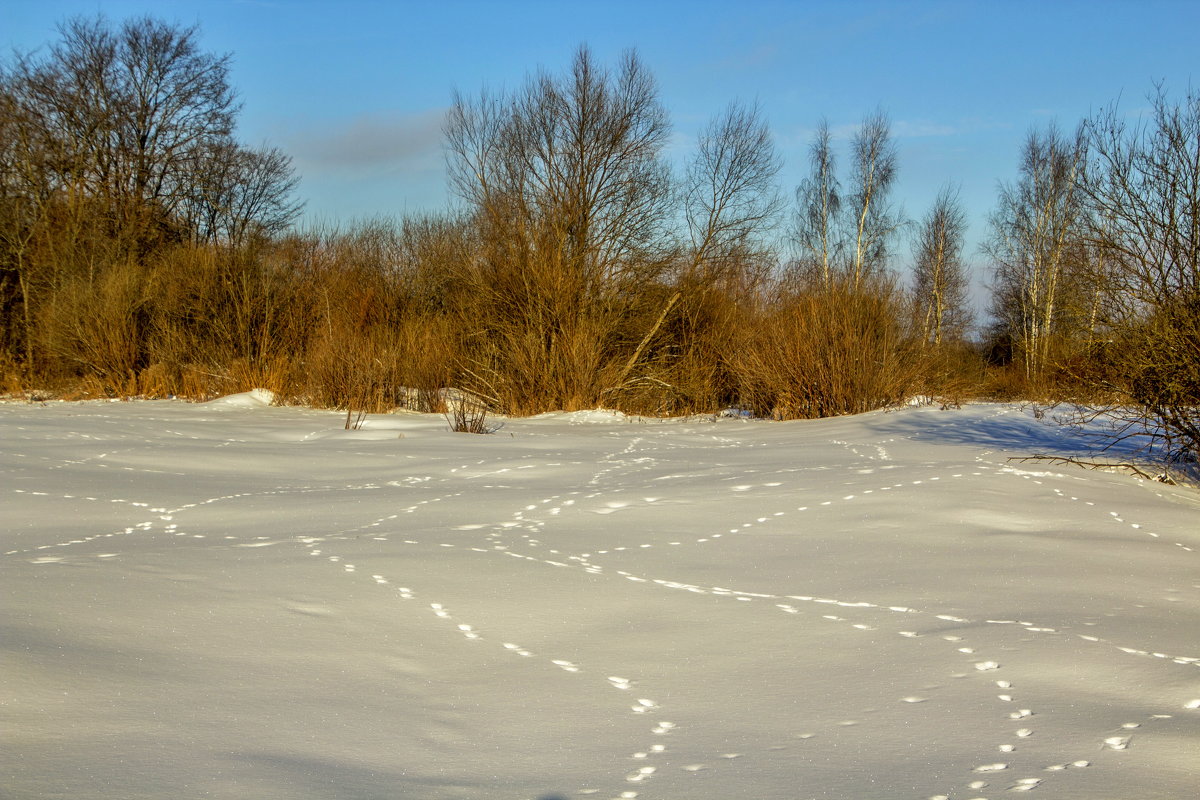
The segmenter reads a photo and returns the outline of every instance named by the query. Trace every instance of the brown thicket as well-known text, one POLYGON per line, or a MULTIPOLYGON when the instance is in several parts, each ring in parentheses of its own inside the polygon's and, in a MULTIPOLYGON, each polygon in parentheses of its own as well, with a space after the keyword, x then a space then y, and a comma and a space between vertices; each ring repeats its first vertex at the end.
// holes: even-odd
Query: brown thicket
POLYGON ((780 419, 823 417, 864 412, 901 403, 918 389, 921 364, 918 344, 904 331, 900 292, 882 277, 855 286, 852 278, 826 286, 816 282, 782 292, 762 313, 762 327, 740 347, 735 357, 735 369, 742 383, 740 389, 746 406, 757 414, 780 419))

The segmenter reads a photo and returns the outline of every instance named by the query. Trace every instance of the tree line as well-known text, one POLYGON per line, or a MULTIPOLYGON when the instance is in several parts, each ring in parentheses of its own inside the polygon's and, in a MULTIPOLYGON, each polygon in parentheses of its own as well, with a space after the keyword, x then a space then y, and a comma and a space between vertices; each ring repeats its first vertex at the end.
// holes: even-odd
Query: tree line
POLYGON ((261 385, 297 402, 356 408, 438 407, 441 387, 459 386, 505 414, 606 406, 649 415, 706 412, 732 406, 780 419, 862 412, 922 395, 948 403, 979 396, 1076 402, 1182 454, 1200 442, 1200 96, 1172 100, 1161 87, 1152 96, 1152 113, 1135 123, 1113 105, 1066 132, 1053 125, 1029 132, 1014 181, 1000 185, 987 239, 992 323, 975 337, 967 294, 966 218, 956 189, 945 186, 921 220, 905 220, 894 199, 898 157, 888 118, 876 110, 841 144, 821 122, 808 148, 808 176, 786 195, 777 182, 782 162, 760 107, 733 101, 707 124, 682 169, 665 158, 671 125, 653 76, 633 51, 607 66, 582 46, 563 72, 538 71, 512 92, 455 93, 444 127, 453 211, 339 229, 297 230, 296 176, 286 153, 235 139, 238 102, 229 82, 229 58, 201 50, 198 31, 143 18, 120 23, 81 18, 67 22, 43 54, 18 54, 0 66, 0 371, 10 393, 40 386, 93 394, 203 396, 261 385), (912 270, 907 282, 895 270, 907 248, 912 270))

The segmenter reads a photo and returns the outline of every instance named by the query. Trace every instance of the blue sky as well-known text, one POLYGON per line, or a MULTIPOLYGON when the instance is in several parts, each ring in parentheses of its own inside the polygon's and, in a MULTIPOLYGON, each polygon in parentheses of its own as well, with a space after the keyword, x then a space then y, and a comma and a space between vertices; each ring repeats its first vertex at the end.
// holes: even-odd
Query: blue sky
POLYGON ((1046 1, 744 2, 618 2, 561 0, 396 2, 297 0, 7 0, 0 24, 0 48, 29 50, 54 39, 56 23, 72 15, 102 13, 114 20, 149 13, 172 22, 200 25, 205 49, 234 55, 232 80, 244 103, 239 136, 250 144, 271 143, 294 157, 310 221, 335 222, 440 209, 448 204, 440 139, 441 118, 453 89, 514 88, 539 67, 561 71, 582 42, 607 64, 633 46, 656 77, 675 126, 673 155, 684 157, 697 130, 732 98, 758 102, 768 117, 786 165, 780 181, 789 193, 804 174, 807 143, 813 127, 823 116, 837 132, 848 132, 868 112, 880 106, 890 114, 901 157, 896 198, 911 218, 921 217, 943 182, 958 184, 969 214, 971 249, 984 237, 997 182, 1014 178, 1019 145, 1029 129, 1055 120, 1068 129, 1087 114, 1121 97, 1123 110, 1136 115, 1156 80, 1178 95, 1189 88, 1197 68, 1195 37, 1200 25, 1200 2, 1046 1))

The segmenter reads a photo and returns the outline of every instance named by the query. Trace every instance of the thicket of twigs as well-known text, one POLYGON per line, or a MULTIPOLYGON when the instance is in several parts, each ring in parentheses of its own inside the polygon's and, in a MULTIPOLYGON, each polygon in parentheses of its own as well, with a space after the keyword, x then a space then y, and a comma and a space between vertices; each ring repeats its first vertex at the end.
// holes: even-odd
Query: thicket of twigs
POLYGON ((607 68, 583 48, 563 74, 540 72, 511 94, 455 95, 445 132, 456 212, 331 230, 297 231, 292 162, 278 150, 245 148, 232 137, 236 106, 226 80, 228 60, 199 50, 196 31, 141 18, 114 27, 101 20, 73 20, 43 56, 16 56, 0 74, 0 392, 50 389, 71 396, 173 396, 200 398, 262 386, 291 401, 367 412, 403 407, 445 412, 445 387, 460 389, 485 413, 524 414, 605 406, 642 414, 687 414, 736 407, 779 419, 863 412, 923 396, 948 405, 978 396, 1078 404, 1077 418, 1100 412, 1124 435, 1149 436, 1179 459, 1195 454, 1200 435, 1200 96, 1176 104, 1158 90, 1151 117, 1132 128, 1114 107, 1086 121, 1070 136, 1053 127, 1031 132, 1022 150, 1017 181, 1002 186, 988 237, 994 323, 974 341, 966 294, 965 215, 950 188, 917 223, 902 220, 890 198, 898 165, 886 116, 869 114, 841 154, 823 123, 810 145, 810 174, 788 202, 775 183, 781 162, 760 109, 733 102, 703 130, 686 168, 671 168, 662 154, 671 128, 652 76, 633 53, 607 68), (911 248, 912 281, 896 277, 902 240, 911 248))
POLYGON ((441 411, 444 387, 457 387, 485 400, 493 411, 515 414, 606 406, 643 414, 686 414, 739 405, 760 414, 788 418, 851 413, 894 403, 928 388, 921 381, 928 354, 904 331, 904 297, 890 285, 817 287, 693 288, 667 278, 605 299, 570 302, 551 273, 516 286, 498 286, 461 255, 473 252, 474 227, 466 221, 426 220, 337 232, 297 234, 239 248, 184 243, 165 248, 146 258, 99 265, 96 279, 62 280, 31 327, 32 365, 10 350, 4 365, 5 390, 50 389, 71 396, 176 396, 200 399, 262 386, 293 402, 377 411, 399 407, 441 411))

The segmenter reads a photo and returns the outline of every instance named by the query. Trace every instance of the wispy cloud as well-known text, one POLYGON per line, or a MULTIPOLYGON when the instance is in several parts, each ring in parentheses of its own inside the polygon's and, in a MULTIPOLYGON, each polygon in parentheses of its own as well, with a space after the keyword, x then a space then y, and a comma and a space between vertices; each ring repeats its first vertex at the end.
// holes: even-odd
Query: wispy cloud
POLYGON ((328 171, 389 170, 401 166, 420 169, 440 166, 442 126, 446 109, 436 109, 414 113, 378 113, 364 114, 354 118, 295 131, 284 137, 287 149, 303 167, 310 171, 328 171))
MULTIPOLYGON (((979 132, 1008 127, 1007 123, 1002 124, 980 119, 960 119, 948 121, 933 121, 926 119, 892 119, 891 124, 891 134, 894 139, 927 139, 968 136, 979 132)), ((780 133, 779 140, 789 146, 802 146, 806 147, 810 144, 817 129, 809 126, 802 126, 780 133)), ((850 140, 860 128, 861 122, 831 122, 829 128, 832 137, 835 142, 845 142, 850 140)))

